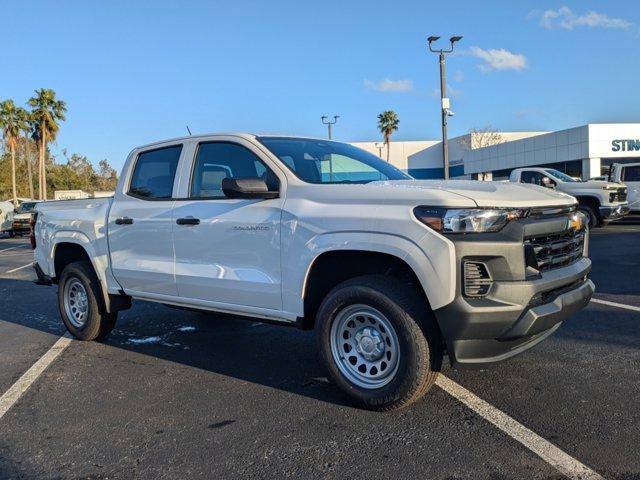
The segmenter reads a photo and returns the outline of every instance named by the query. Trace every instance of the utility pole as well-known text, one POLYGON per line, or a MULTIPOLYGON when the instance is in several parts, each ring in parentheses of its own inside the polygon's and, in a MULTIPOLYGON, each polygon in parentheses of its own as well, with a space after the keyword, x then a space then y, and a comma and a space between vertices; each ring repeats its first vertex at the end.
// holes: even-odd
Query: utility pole
POLYGON ((374 146, 378 149, 379 156, 382 160, 382 149, 384 148, 385 144, 384 142, 375 142, 374 146))
POLYGON ((444 179, 449 179, 448 137, 447 132, 448 117, 455 115, 450 109, 450 102, 446 95, 446 82, 445 59, 446 54, 453 52, 454 44, 462 39, 462 36, 452 36, 450 39, 450 48, 446 50, 442 49, 433 49, 431 44, 441 38, 437 36, 430 36, 428 39, 428 47, 431 52, 439 54, 440 85, 441 95, 441 113, 442 135, 442 149, 443 157, 444 179))
POLYGON ((328 139, 331 140, 332 138, 332 125, 336 124, 337 123, 337 119, 341 117, 337 115, 333 115, 333 121, 329 120, 329 117, 325 116, 320 117, 323 124, 327 125, 328 129, 328 139))

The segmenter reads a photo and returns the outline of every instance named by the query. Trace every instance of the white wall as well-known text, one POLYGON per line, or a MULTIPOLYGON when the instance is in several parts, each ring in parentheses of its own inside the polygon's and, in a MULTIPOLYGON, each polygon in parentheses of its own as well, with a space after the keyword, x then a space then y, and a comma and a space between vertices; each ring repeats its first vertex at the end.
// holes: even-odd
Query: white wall
MULTIPOLYGON (((439 142, 437 141, 393 141, 393 138, 390 144, 389 159, 390 163, 400 169, 404 170, 408 170, 408 158, 413 155, 439 142)), ((376 142, 352 142, 351 144, 379 156, 379 149, 375 147, 376 142)), ((383 146, 381 158, 386 161, 387 150, 386 146, 383 146)))

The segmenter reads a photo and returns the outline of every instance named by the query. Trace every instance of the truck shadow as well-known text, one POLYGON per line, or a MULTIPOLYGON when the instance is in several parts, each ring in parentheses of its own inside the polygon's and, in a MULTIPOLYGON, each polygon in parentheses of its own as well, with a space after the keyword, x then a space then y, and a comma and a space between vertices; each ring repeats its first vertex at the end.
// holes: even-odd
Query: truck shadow
MULTIPOLYGON (((222 375, 339 405, 348 405, 348 401, 335 386, 330 384, 316 354, 313 331, 301 331, 295 328, 260 323, 256 320, 218 314, 207 314, 179 310, 148 302, 136 301, 132 309, 120 313, 115 330, 102 343, 115 348, 150 356, 222 375)), ((37 287, 31 281, 0 279, 0 289, 6 293, 0 303, 0 320, 59 336, 66 331, 57 311, 57 287, 37 287), (31 302, 14 302, 18 298, 30 298, 31 302)))
MULTIPOLYGON (((131 310, 121 312, 115 329, 103 343, 114 348, 145 355, 284 391, 339 405, 348 405, 347 399, 326 377, 326 373, 316 355, 314 332, 261 323, 257 320, 217 314, 206 314, 178 310, 161 305, 137 301, 131 310)), ((1 289, 12 294, 4 296, 1 320, 61 336, 66 331, 57 313, 56 300, 57 287, 37 287, 29 281, 1 279, 1 289), (10 311, 7 300, 23 296, 32 300, 27 303, 13 303, 11 317, 6 312, 10 311)), ((595 305, 585 310, 564 325, 555 335, 564 339, 636 348, 640 347, 640 326, 635 313, 595 305)))

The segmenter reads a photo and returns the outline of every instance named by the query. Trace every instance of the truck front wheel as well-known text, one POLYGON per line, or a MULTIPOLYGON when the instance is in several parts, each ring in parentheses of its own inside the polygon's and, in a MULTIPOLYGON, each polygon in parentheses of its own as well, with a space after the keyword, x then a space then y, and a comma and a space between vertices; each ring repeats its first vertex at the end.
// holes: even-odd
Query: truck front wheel
POLYGON ((104 312, 101 301, 101 292, 98 279, 91 264, 86 261, 78 261, 69 264, 64 269, 60 277, 58 296, 58 304, 61 317, 67 329, 76 339, 88 341, 101 339, 107 336, 115 326, 117 314, 104 312))
POLYGON ((578 210, 586 216, 589 229, 593 229, 601 224, 599 217, 594 209, 589 205, 583 204, 579 204, 578 210))
POLYGON ((348 280, 335 287, 322 302, 317 316, 316 331, 319 350, 331 378, 357 405, 371 410, 388 411, 405 407, 422 397, 435 382, 442 363, 442 350, 440 336, 433 317, 425 303, 413 286, 404 284, 400 279, 379 275, 368 275, 348 280))

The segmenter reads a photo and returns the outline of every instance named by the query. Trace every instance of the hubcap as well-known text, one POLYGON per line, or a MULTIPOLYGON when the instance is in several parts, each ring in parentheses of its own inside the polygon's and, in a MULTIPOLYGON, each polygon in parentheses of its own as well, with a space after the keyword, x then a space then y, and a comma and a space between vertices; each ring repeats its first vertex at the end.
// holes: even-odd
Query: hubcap
POLYGON ((74 278, 67 282, 65 285, 63 294, 65 311, 68 319, 74 326, 79 328, 83 327, 86 322, 88 311, 88 298, 86 290, 84 286, 79 280, 74 278))
POLYGON ((333 359, 341 373, 352 383, 360 387, 370 389, 380 388, 389 383, 395 375, 399 362, 399 344, 396 332, 388 319, 381 312, 367 305, 352 305, 339 312, 333 322, 331 330, 331 348, 333 359))

